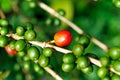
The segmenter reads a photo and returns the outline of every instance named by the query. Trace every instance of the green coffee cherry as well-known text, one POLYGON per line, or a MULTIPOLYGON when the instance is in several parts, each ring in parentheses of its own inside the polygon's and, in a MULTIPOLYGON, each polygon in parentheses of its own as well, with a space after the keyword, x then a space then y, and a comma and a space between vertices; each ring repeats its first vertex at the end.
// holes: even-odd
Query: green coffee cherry
POLYGON ((73 70, 74 68, 74 64, 73 63, 67 64, 69 63, 63 63, 62 66, 62 70, 65 72, 69 72, 73 70))
POLYGON ((65 11, 63 9, 59 9, 58 11, 59 15, 64 16, 65 15, 65 11))
POLYGON ((99 78, 103 78, 107 76, 108 72, 108 69, 105 67, 100 67, 97 72, 97 74, 99 78))
POLYGON ((39 64, 34 64, 34 71, 41 75, 45 72, 44 71, 42 68, 42 66, 41 68, 39 64))
POLYGON ((0 25, 3 26, 8 26, 8 21, 4 19, 0 19, 0 25))
POLYGON ((30 30, 34 29, 33 28, 33 27, 32 23, 28 22, 26 23, 25 24, 25 29, 30 30))
POLYGON ((109 57, 104 56, 100 58, 100 62, 102 65, 102 66, 106 67, 107 65, 108 67, 110 62, 109 57))
POLYGON ((70 63, 68 64, 73 63, 74 63, 75 59, 76 59, 74 55, 72 54, 65 54, 63 57, 63 62, 66 63, 70 63))
POLYGON ((24 38, 29 41, 34 40, 36 36, 35 31, 33 30, 27 30, 24 35, 24 38))
POLYGON ((112 0, 112 1, 115 5, 116 7, 120 8, 120 3, 119 5, 120 1, 120 0, 112 0))
POLYGON ((23 61, 22 68, 23 66, 23 70, 28 71, 30 70, 31 66, 30 65, 30 61, 23 61))
POLYGON ((102 80, 111 80, 110 77, 107 76, 101 79, 102 80))
POLYGON ((89 66, 90 63, 89 62, 88 58, 84 56, 80 56, 82 57, 78 57, 77 62, 76 60, 77 65, 77 69, 85 68, 89 66))
POLYGON ((111 77, 111 80, 120 80, 120 76, 119 76, 115 74, 111 77))
POLYGON ((86 36, 82 36, 78 41, 78 43, 82 45, 86 48, 89 44, 90 43, 90 39, 86 36))
POLYGON ((23 27, 22 26, 18 26, 16 29, 16 34, 19 36, 23 36, 25 31, 23 27))
POLYGON ((15 50, 15 45, 16 41, 11 41, 9 44, 9 46, 11 50, 15 50))
POLYGON ((53 25, 56 26, 60 26, 61 22, 58 18, 54 18, 53 21, 53 25))
POLYGON ((113 67, 116 71, 120 72, 120 61, 118 60, 113 63, 113 67))
POLYGON ((0 47, 4 47, 8 44, 9 38, 6 36, 0 36, 0 47))
POLYGON ((43 53, 46 57, 50 57, 52 54, 52 49, 48 47, 46 47, 43 49, 43 53))
POLYGON ((15 44, 15 49, 18 51, 22 51, 25 47, 26 45, 25 40, 21 39, 19 40, 17 40, 15 44))
POLYGON ((112 48, 111 48, 108 53, 111 58, 115 60, 115 59, 119 59, 120 57, 120 49, 116 47, 112 48))
POLYGON ((0 34, 3 35, 4 35, 8 34, 9 30, 9 28, 5 26, 3 26, 0 30, 0 34))
POLYGON ((89 74, 93 72, 93 70, 92 66, 87 66, 89 67, 81 68, 81 71, 86 74, 89 74))
POLYGON ((37 48, 33 46, 30 46, 27 50, 28 57, 32 60, 37 60, 39 58, 40 54, 37 48))
POLYGON ((26 53, 25 53, 24 49, 23 51, 19 51, 17 54, 18 57, 24 57, 26 53))
POLYGON ((74 55, 77 56, 81 56, 82 55, 84 51, 84 47, 83 46, 79 44, 76 44, 74 45, 72 50, 74 55))
POLYGON ((45 55, 40 55, 38 62, 39 63, 41 67, 46 67, 49 63, 49 58, 44 56, 45 55))

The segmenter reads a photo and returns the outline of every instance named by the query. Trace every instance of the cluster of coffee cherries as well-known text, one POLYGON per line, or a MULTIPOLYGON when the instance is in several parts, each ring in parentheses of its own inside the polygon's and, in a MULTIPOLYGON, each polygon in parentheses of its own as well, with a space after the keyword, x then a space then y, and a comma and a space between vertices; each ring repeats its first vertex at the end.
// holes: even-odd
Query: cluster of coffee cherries
MULTIPOLYGON (((20 63, 22 62, 22 66, 24 70, 25 71, 30 69, 30 65, 29 67, 30 61, 28 60, 31 60, 36 63, 34 65, 34 70, 38 73, 43 73, 43 71, 42 67, 45 67, 49 65, 50 63, 50 57, 52 56, 53 50, 51 47, 44 47, 44 48, 40 50, 38 47, 38 46, 30 44, 29 41, 35 40, 36 36, 36 34, 31 23, 26 23, 24 27, 22 26, 17 26, 14 34, 15 34, 22 38, 15 40, 8 35, 10 33, 8 25, 9 25, 7 20, 3 19, 0 19, 0 47, 4 47, 6 52, 10 55, 16 55, 20 57, 21 59, 17 61, 20 63), (22 59, 23 61, 20 60, 22 59), (37 63, 39 64, 36 64, 37 63)), ((90 74, 93 70, 92 65, 91 67, 90 62, 88 58, 84 53, 85 50, 88 46, 90 42, 90 38, 89 37, 85 35, 81 35, 76 41, 76 42, 72 47, 72 53, 64 54, 62 59, 63 63, 61 67, 64 72, 69 72, 76 68, 86 74, 90 74)), ((114 48, 109 49, 108 54, 108 56, 104 56, 100 58, 100 63, 103 65, 98 69, 97 73, 98 77, 103 80, 110 80, 110 76, 112 80, 119 80, 120 78, 120 76, 117 75, 109 71, 109 68, 112 67, 117 71, 120 72, 120 59, 119 61, 120 55, 120 49, 116 47, 114 48)), ((54 41, 51 42, 54 42, 56 46, 63 47, 67 46, 71 43, 72 39, 72 34, 67 30, 61 30, 57 32, 56 32, 54 36, 54 41)))
MULTIPOLYGON (((47 18, 46 21, 46 25, 51 26, 60 26, 61 24, 61 20, 52 16, 51 16, 47 18)), ((60 9, 57 11, 59 15, 64 16, 65 16, 65 11, 62 9, 60 9)))
POLYGON ((110 69, 112 67, 115 71, 120 72, 120 59, 119 61, 120 55, 120 49, 117 47, 112 47, 114 48, 110 48, 108 52, 107 54, 106 52, 107 55, 100 58, 100 62, 102 66, 98 69, 97 73, 98 77, 102 79, 103 80, 119 80, 120 78, 120 76, 117 75, 109 71, 109 67, 110 69))
POLYGON ((65 72, 69 72, 75 68, 75 64, 77 69, 82 71, 83 73, 88 74, 92 72, 93 70, 91 65, 90 67, 90 63, 87 57, 88 56, 86 56, 83 54, 85 50, 86 47, 87 49, 88 44, 89 46, 90 41, 89 37, 83 35, 83 36, 80 37, 73 46, 72 51, 74 53, 66 54, 64 55, 63 58, 62 70, 65 72))

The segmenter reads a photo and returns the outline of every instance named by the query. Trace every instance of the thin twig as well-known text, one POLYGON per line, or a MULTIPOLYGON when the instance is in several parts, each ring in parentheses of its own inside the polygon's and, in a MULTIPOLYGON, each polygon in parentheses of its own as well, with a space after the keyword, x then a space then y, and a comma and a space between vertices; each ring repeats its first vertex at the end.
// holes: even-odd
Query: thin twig
MULTIPOLYGON (((89 57, 88 57, 91 63, 92 63, 100 67, 102 66, 99 60, 89 57)), ((109 69, 109 70, 114 73, 120 76, 120 72, 115 71, 111 66, 109 69)))
MULTIPOLYGON (((56 50, 57 51, 64 53, 64 54, 67 54, 67 53, 72 53, 72 51, 70 50, 55 46, 48 43, 45 43, 45 42, 39 42, 39 41, 29 41, 29 43, 33 44, 41 47, 44 48, 44 47, 50 47, 56 50)), ((99 60, 96 59, 91 57, 88 57, 90 61, 92 63, 98 66, 101 67, 101 64, 99 60)), ((20 37, 17 35, 16 34, 8 34, 7 36, 10 37, 14 38, 15 40, 18 40, 18 39, 23 39, 23 37, 20 37)), ((111 66, 110 71, 111 71, 117 74, 117 75, 120 75, 120 72, 115 71, 111 66)), ((55 78, 57 77, 52 75, 55 78)), ((37 61, 36 61, 37 62, 37 61)), ((48 70, 49 71, 49 70, 48 70)), ((50 73, 50 72, 49 72, 50 73)))
POLYGON ((57 80, 64 80, 62 78, 51 69, 48 67, 44 67, 45 70, 50 74, 57 80))
MULTIPOLYGON (((84 34, 85 32, 81 29, 80 28, 80 27, 76 25, 64 17, 60 15, 54 10, 45 4, 41 2, 38 2, 38 5, 43 9, 52 15, 58 18, 62 21, 69 25, 70 27, 78 33, 80 34, 84 34)), ((108 50, 108 49, 107 45, 104 44, 98 40, 92 37, 91 40, 93 42, 98 46, 103 49, 103 50, 107 52, 108 50)))

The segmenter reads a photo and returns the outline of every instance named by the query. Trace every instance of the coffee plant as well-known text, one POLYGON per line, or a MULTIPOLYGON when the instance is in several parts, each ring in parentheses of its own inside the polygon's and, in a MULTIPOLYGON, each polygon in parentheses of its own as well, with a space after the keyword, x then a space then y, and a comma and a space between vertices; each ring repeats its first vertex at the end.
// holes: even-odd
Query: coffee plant
POLYGON ((120 80, 120 33, 120 19, 119 14, 120 8, 120 0, 0 0, 0 58, 0 80, 120 80))

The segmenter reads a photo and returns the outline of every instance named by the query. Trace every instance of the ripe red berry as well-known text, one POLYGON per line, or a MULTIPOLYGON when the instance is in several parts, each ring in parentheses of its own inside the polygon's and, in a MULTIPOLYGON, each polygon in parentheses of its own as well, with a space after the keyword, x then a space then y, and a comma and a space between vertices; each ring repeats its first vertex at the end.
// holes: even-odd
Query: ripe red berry
POLYGON ((10 49, 9 45, 7 45, 6 47, 5 45, 5 50, 8 54, 13 55, 17 53, 19 51, 10 49))
POLYGON ((58 31, 56 34, 55 32, 54 38, 55 44, 58 46, 63 47, 68 45, 68 43, 69 45, 72 39, 72 36, 70 32, 67 30, 62 30, 58 31))

